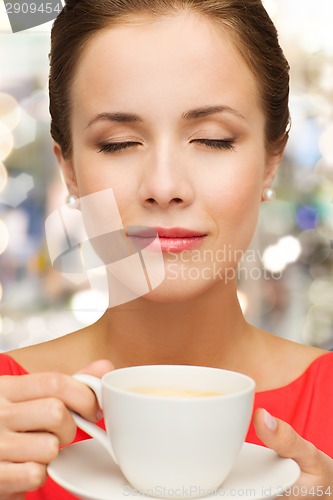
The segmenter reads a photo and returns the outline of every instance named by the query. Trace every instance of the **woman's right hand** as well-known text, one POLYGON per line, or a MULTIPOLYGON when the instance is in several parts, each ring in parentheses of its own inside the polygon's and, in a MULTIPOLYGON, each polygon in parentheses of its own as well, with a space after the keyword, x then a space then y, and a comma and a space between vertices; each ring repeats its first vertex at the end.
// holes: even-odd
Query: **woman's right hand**
MULTIPOLYGON (((97 401, 92 391, 86 386, 68 375, 57 373, 38 373, 20 376, 0 376, 0 500, 18 500, 25 497, 25 492, 35 490, 42 486, 46 478, 46 466, 57 456, 60 446, 70 443, 75 438, 76 426, 68 408, 73 410, 93 422, 97 421, 99 417, 97 401)), ((96 361, 80 372, 91 374, 99 377, 108 371, 113 370, 113 365, 108 361, 96 361)))

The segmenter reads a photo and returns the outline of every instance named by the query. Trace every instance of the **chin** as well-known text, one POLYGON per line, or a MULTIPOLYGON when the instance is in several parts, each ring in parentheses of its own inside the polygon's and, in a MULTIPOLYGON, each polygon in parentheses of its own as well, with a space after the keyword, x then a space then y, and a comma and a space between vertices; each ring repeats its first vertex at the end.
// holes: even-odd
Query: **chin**
POLYGON ((216 286, 217 282, 213 280, 209 281, 200 280, 194 281, 177 279, 179 280, 171 280, 166 278, 161 285, 142 297, 144 299, 148 301, 162 303, 171 303, 176 302, 178 303, 191 301, 201 296, 216 286))

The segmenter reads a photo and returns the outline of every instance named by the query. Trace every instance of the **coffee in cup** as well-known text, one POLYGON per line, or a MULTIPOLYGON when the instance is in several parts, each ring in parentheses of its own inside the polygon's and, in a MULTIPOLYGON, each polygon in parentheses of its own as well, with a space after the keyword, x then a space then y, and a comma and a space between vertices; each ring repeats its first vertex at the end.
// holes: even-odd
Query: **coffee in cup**
POLYGON ((221 392, 202 390, 190 389, 171 387, 142 386, 139 386, 128 389, 131 392, 159 397, 182 397, 186 398, 191 397, 204 397, 221 396, 222 394, 221 392))

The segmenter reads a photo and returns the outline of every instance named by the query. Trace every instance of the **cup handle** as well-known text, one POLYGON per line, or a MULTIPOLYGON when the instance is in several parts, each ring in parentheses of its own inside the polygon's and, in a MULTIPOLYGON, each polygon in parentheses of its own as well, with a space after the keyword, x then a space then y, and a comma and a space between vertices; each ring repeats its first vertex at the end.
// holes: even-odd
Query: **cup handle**
MULTIPOLYGON (((105 447, 113 459, 116 464, 118 465, 110 440, 105 431, 103 430, 95 424, 87 420, 74 411, 70 410, 70 411, 77 426, 84 431, 94 438, 101 444, 105 447)), ((72 377, 88 386, 95 394, 99 405, 101 409, 103 409, 102 392, 102 384, 101 379, 91 375, 83 374, 74 374, 72 377)))

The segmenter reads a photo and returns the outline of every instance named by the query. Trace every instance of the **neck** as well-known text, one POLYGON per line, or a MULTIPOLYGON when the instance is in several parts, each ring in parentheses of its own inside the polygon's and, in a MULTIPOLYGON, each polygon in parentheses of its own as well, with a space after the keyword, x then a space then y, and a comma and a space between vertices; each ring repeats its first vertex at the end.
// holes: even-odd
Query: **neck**
POLYGON ((200 296, 188 301, 167 303, 153 302, 144 298, 108 310, 100 321, 99 349, 105 358, 106 352, 116 367, 144 364, 187 364, 207 366, 214 366, 235 369, 242 351, 246 352, 252 330, 245 320, 239 305, 235 282, 223 286, 219 284, 200 296))

